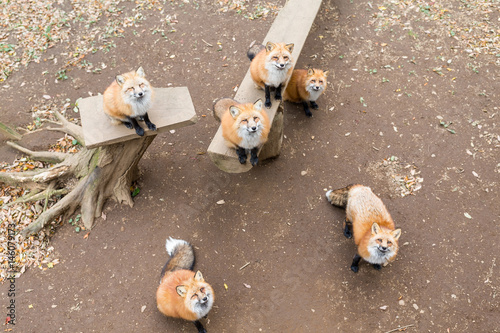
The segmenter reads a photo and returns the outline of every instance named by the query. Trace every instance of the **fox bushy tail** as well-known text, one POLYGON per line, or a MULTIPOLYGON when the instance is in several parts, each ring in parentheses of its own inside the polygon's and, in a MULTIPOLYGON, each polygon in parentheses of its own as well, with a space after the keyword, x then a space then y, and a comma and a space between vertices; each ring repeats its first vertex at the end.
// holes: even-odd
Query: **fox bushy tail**
POLYGON ((334 190, 330 190, 326 193, 326 197, 329 202, 333 205, 344 208, 347 206, 349 192, 350 190, 354 185, 351 184, 343 188, 338 189, 334 190))
POLYGON ((175 239, 171 237, 166 240, 166 250, 170 257, 167 261, 162 270, 160 279, 162 279, 167 272, 171 272, 182 269, 191 270, 193 269, 195 261, 195 257, 193 248, 191 244, 186 241, 179 239, 175 239))

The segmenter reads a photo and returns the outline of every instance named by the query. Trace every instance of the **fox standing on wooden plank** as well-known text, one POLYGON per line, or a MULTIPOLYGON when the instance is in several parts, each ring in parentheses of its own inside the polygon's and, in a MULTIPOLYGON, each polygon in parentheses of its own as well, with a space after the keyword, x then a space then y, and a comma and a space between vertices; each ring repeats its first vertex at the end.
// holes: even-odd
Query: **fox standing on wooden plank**
POLYGON ((156 294, 157 302, 157 306, 160 312, 169 317, 180 318, 193 321, 199 333, 206 333, 205 329, 199 320, 207 315, 213 306, 215 296, 212 287, 204 281, 203 277, 200 271, 196 272, 192 271, 195 259, 193 248, 188 242, 170 237, 166 242, 166 248, 170 257, 163 268, 161 274, 161 281, 156 294))
POLYGON ((327 86, 327 79, 328 71, 324 71, 317 69, 295 69, 293 72, 284 94, 284 101, 288 100, 297 103, 302 103, 303 105, 306 116, 312 117, 312 114, 307 103, 310 102, 311 107, 314 109, 319 109, 316 101, 325 90, 327 86))
POLYGON ((140 67, 134 72, 130 72, 116 76, 115 80, 105 91, 103 95, 104 105, 104 111, 110 118, 114 124, 118 124, 123 123, 126 127, 130 129, 134 128, 139 137, 144 135, 144 129, 138 125, 137 119, 144 120, 149 130, 156 131, 156 126, 150 120, 147 112, 151 107, 154 94, 154 91, 150 84, 145 78, 144 68, 140 67))
POLYGON ((235 148, 241 165, 246 163, 248 151, 251 155, 250 161, 253 167, 258 163, 258 150, 267 142, 270 129, 270 123, 267 113, 263 108, 263 103, 261 98, 254 103, 249 103, 243 104, 229 98, 225 98, 217 101, 214 106, 214 117, 221 122, 222 130, 222 134, 228 147, 235 148))
POLYGON ((354 240, 357 247, 357 253, 352 261, 351 270, 356 273, 359 269, 359 263, 361 258, 372 264, 374 268, 380 269, 382 264, 385 265, 395 259, 398 251, 398 240, 401 234, 401 229, 395 229, 394 223, 391 216, 382 201, 372 192, 370 188, 362 185, 349 185, 347 187, 335 190, 331 190, 326 193, 327 200, 333 205, 345 208, 346 212, 346 219, 344 227, 344 235, 348 238, 352 238, 354 233, 354 240))
POLYGON ((282 100, 282 90, 285 86, 292 73, 294 65, 292 55, 294 44, 277 43, 267 42, 266 46, 260 45, 254 45, 248 50, 247 55, 251 61, 250 70, 252 78, 258 87, 265 90, 265 107, 271 108, 270 90, 272 86, 276 89, 275 100, 282 100))

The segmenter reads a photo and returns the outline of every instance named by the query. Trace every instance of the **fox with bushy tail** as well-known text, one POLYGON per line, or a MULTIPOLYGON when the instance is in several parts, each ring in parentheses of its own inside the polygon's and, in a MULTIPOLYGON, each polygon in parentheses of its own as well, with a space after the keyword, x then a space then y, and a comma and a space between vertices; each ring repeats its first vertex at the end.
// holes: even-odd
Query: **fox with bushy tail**
POLYGON ((369 187, 357 184, 334 190, 329 190, 326 194, 327 200, 333 205, 346 209, 346 220, 343 227, 345 237, 350 238, 354 237, 354 241, 357 247, 357 252, 351 264, 351 270, 356 273, 359 269, 359 262, 362 259, 372 264, 375 269, 381 269, 381 265, 385 265, 394 260, 398 252, 398 240, 401 234, 401 229, 396 229, 392 218, 381 199, 374 194, 369 187))
POLYGON ((213 288, 204 280, 200 271, 194 272, 193 268, 195 260, 194 251, 191 245, 186 241, 170 237, 166 242, 166 248, 167 252, 170 256, 162 270, 160 279, 160 284, 157 290, 156 296, 157 300, 157 306, 160 312, 169 317, 180 318, 191 321, 194 323, 199 333, 206 333, 205 329, 199 320, 207 315, 213 306, 215 296, 213 288))

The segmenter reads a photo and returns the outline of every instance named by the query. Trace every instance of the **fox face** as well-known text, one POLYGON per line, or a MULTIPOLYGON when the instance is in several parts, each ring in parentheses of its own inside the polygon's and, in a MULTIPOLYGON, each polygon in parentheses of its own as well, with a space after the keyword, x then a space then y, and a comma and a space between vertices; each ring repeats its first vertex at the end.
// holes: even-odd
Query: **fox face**
POLYGON ((397 254, 398 248, 398 240, 401 234, 401 229, 398 229, 391 231, 381 229, 377 223, 373 223, 371 229, 371 237, 368 243, 368 252, 370 253, 370 257, 367 261, 373 264, 384 264, 397 254))
POLYGON ((323 72, 322 70, 314 69, 309 69, 307 73, 306 81, 305 86, 306 90, 310 93, 310 100, 315 101, 323 92, 326 88, 327 84, 327 79, 328 71, 323 72))
POLYGON ((278 43, 276 44, 268 41, 265 48, 267 56, 267 63, 272 67, 267 69, 273 68, 279 70, 285 70, 289 69, 292 65, 291 54, 293 50, 294 44, 290 44, 278 43))
POLYGON ((132 105, 137 114, 134 116, 143 116, 150 106, 151 102, 152 89, 148 81, 146 80, 144 71, 142 67, 139 67, 135 73, 133 72, 116 76, 116 82, 120 87, 123 100, 128 104, 132 105))
POLYGON ((214 292, 211 286, 207 283, 205 281, 200 271, 197 271, 192 280, 189 284, 184 285, 180 285, 176 287, 177 294, 183 298, 186 308, 190 310, 194 313, 200 318, 206 316, 212 307, 214 300, 214 292))
POLYGON ((234 120, 234 124, 233 126, 241 140, 239 145, 241 148, 250 149, 257 147, 261 144, 261 135, 266 126, 264 123, 263 110, 263 102, 259 98, 253 105, 249 104, 230 107, 229 111, 234 120))

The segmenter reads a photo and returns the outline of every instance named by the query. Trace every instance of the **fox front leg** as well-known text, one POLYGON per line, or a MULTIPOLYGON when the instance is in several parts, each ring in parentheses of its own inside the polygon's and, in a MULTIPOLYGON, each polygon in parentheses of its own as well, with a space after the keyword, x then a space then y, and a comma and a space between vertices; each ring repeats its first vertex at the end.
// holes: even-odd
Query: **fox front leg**
POLYGON ((276 89, 275 95, 275 99, 278 100, 282 100, 282 84, 280 84, 276 89))
POLYGON ((149 118, 148 113, 145 113, 144 117, 143 117, 146 124, 149 130, 154 131, 156 131, 156 125, 151 122, 149 118))
POLYGON ((310 110, 307 102, 305 101, 302 102, 305 113, 307 117, 312 117, 313 115, 310 110))
POLYGON ((237 153, 240 164, 245 164, 247 159, 247 156, 246 149, 239 147, 237 147, 236 152, 237 153))
POLYGON ((256 147, 251 150, 251 156, 250 161, 252 166, 254 166, 258 164, 258 155, 257 157, 258 148, 256 147))
POLYGON ((317 109, 319 108, 318 104, 314 101, 311 101, 310 104, 313 109, 317 109))
POLYGON ((272 105, 270 95, 270 86, 269 86, 265 84, 265 104, 266 108, 270 108, 272 105))
POLYGON ((197 321, 194 321, 194 324, 198 330, 198 333, 207 333, 207 332, 199 320, 195 320, 197 321))
POLYGON ((344 226, 343 233, 346 238, 351 238, 353 237, 352 230, 352 222, 346 219, 344 222, 344 226))
MULTIPOLYGON (((140 126, 135 118, 132 118, 127 116, 128 123, 132 125, 136 132, 139 136, 143 136, 144 134, 144 129, 141 127, 140 126)), ((128 126, 127 125, 127 123, 124 124, 127 126, 127 128, 133 128, 128 126)))
POLYGON ((359 269, 359 263, 361 259, 361 255, 360 257, 357 253, 354 257, 350 269, 355 273, 357 273, 359 269))

